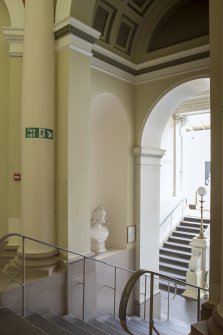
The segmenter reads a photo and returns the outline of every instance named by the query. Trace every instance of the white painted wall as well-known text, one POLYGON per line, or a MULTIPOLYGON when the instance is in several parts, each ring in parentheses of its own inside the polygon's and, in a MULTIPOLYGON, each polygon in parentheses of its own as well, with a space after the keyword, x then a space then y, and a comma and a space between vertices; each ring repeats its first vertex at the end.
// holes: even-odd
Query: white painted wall
POLYGON ((174 121, 172 116, 171 116, 168 121, 164 130, 161 142, 161 148, 165 150, 165 154, 161 160, 161 184, 160 195, 161 203, 167 199, 168 199, 173 196, 174 190, 174 121))
POLYGON ((167 219, 160 229, 160 243, 161 245, 172 232, 178 223, 181 218, 182 214, 182 208, 181 204, 177 210, 168 219, 167 217, 174 208, 175 208, 182 198, 182 196, 178 193, 176 196, 175 191, 176 175, 180 174, 179 173, 179 167, 175 165, 176 154, 175 133, 175 122, 173 116, 171 116, 168 121, 165 127, 162 138, 161 143, 161 148, 165 150, 165 153, 161 161, 160 199, 160 224, 167 218, 167 219))
MULTIPOLYGON (((205 161, 210 161, 210 130, 200 130, 202 131, 185 132, 183 140, 183 190, 185 195, 188 199, 188 204, 195 204, 195 194, 199 186, 205 186, 205 161)), ((204 199, 205 203, 204 204, 205 208, 210 208, 210 187, 206 187, 208 192, 204 199)))

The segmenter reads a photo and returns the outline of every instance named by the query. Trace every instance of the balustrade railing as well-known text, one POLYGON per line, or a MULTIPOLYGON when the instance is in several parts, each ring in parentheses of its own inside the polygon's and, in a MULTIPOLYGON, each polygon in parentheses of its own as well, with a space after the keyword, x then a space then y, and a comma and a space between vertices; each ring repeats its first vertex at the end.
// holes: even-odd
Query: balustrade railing
MULTIPOLYGON (((119 315, 120 321, 124 329, 130 334, 131 334, 128 329, 126 321, 126 313, 128 301, 132 290, 138 279, 143 275, 145 275, 145 282, 143 296, 144 294, 144 319, 146 319, 147 313, 147 306, 149 306, 149 334, 151 335, 154 328, 154 300, 153 298, 155 293, 153 288, 157 289, 160 286, 154 281, 159 280, 165 280, 169 283, 174 283, 175 289, 174 295, 175 294, 177 285, 186 285, 186 283, 171 277, 166 276, 159 273, 147 270, 139 270, 135 271, 111 264, 91 256, 84 255, 64 248, 16 233, 4 235, 0 240, 0 245, 5 241, 11 237, 20 237, 22 241, 21 244, 21 254, 22 262, 20 274, 21 280, 5 272, 3 273, 13 281, 22 286, 22 298, 21 304, 22 316, 25 317, 26 313, 26 288, 27 284, 26 275, 26 271, 28 271, 28 267, 26 265, 26 253, 25 251, 26 241, 31 241, 46 246, 51 247, 59 251, 71 254, 80 257, 79 261, 83 259, 82 280, 78 282, 83 286, 82 295, 82 319, 85 320, 86 306, 86 283, 87 261, 92 261, 114 270, 114 274, 113 278, 109 275, 109 283, 104 283, 103 287, 113 291, 113 309, 112 313, 115 318, 117 314, 118 316, 117 307, 119 304, 119 315), (120 272, 122 275, 128 276, 127 283, 123 291, 120 287, 119 280, 119 276, 120 272)), ((199 322, 200 318, 201 292, 208 292, 207 289, 187 284, 187 286, 190 286, 198 290, 197 313, 197 319, 199 322)), ((170 289, 167 290, 167 319, 169 319, 170 309, 170 289)))
POLYGON ((183 198, 171 211, 165 218, 161 221, 160 226, 161 227, 165 224, 168 219, 170 219, 170 224, 172 224, 172 219, 175 211, 181 206, 181 215, 183 218, 185 207, 186 209, 187 203, 187 199, 185 198, 183 198))

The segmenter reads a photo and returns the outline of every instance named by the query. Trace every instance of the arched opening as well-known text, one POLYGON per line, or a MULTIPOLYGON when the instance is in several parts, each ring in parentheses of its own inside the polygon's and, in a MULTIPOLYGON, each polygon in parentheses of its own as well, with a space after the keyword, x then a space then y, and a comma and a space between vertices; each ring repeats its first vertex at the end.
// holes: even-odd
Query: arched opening
POLYGON ((91 208, 92 212, 97 206, 103 206, 107 214, 107 218, 106 223, 109 230, 109 235, 106 246, 109 247, 121 249, 126 247, 126 236, 128 196, 128 176, 126 172, 128 169, 128 138, 129 134, 127 118, 125 111, 121 103, 114 95, 107 93, 102 93, 95 98, 92 105, 91 122, 91 208))
POLYGON ((188 81, 180 84, 176 86, 163 95, 153 108, 148 112, 148 116, 142 133, 141 144, 141 160, 138 166, 138 192, 139 196, 138 203, 138 210, 139 232, 138 236, 140 248, 136 250, 138 253, 137 258, 139 267, 149 268, 158 272, 159 260, 160 226, 160 196, 161 158, 165 155, 165 151, 161 146, 163 133, 166 125, 170 117, 185 100, 201 92, 209 90, 209 78, 202 78, 188 81))

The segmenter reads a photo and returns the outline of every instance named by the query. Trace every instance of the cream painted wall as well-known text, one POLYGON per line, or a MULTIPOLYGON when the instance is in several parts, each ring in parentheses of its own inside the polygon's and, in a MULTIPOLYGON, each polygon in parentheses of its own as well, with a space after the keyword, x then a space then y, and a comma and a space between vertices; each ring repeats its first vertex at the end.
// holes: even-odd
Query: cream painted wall
POLYGON ((90 58, 75 51, 68 49, 63 49, 57 53, 57 136, 56 175, 57 185, 56 189, 57 233, 57 240, 58 244, 79 252, 88 252, 90 249, 90 199, 89 182, 90 178, 89 151, 89 134, 91 87, 91 71, 90 58))
MULTIPOLYGON (((0 76, 1 74, 0 89, 0 155, 1 159, 0 170, 0 183, 1 187, 0 198, 0 236, 7 233, 8 209, 8 137, 9 121, 8 117, 9 105, 8 103, 9 99, 9 64, 8 47, 8 43, 5 39, 1 32, 0 37, 0 49, 1 69, 0 76)), ((10 26, 10 22, 9 17, 4 1, 0 1, 0 26, 10 26)))
POLYGON ((110 234, 107 243, 108 247, 126 248, 127 203, 128 183, 128 174, 125 172, 128 171, 128 125, 125 111, 119 101, 112 95, 105 93, 98 96, 93 102, 91 118, 91 172, 91 210, 101 205, 105 208, 107 215, 107 224, 110 234))
POLYGON ((127 226, 134 225, 133 174, 133 158, 132 151, 133 145, 132 141, 133 135, 133 89, 132 85, 96 70, 92 68, 92 137, 91 146, 92 150, 91 154, 92 158, 91 181, 91 210, 100 205, 104 206, 107 213, 107 223, 110 233, 107 243, 107 248, 129 248, 133 247, 133 243, 127 245, 127 226))
POLYGON ((68 113, 68 241, 69 247, 80 252, 90 251, 90 170, 90 153, 89 149, 90 143, 90 138, 89 134, 90 128, 90 115, 91 93, 91 58, 75 51, 69 50, 69 72, 68 113))
POLYGON ((85 23, 86 24, 91 25, 92 21, 94 7, 96 2, 96 0, 86 0, 82 1, 76 0, 72 0, 71 8, 71 12, 70 16, 71 16, 85 23))

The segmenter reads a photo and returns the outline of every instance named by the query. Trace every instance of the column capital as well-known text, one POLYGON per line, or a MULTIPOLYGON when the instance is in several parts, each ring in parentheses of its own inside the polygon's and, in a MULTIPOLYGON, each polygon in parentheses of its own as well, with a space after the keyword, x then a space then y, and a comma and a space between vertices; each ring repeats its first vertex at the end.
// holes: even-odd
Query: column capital
POLYGON ((3 30, 3 34, 5 38, 9 43, 9 55, 13 57, 22 57, 23 55, 23 51, 24 33, 24 29, 22 28, 4 27, 1 29, 3 30))
POLYGON ((67 47, 74 50, 89 56, 92 56, 92 47, 96 40, 98 40, 101 34, 101 33, 80 21, 71 17, 70 17, 56 24, 54 29, 55 33, 56 47, 57 50, 67 47))
POLYGON ((141 147, 134 147, 133 150, 133 154, 135 159, 135 163, 138 165, 160 165, 160 159, 164 156, 165 152, 165 150, 159 148, 141 147))

